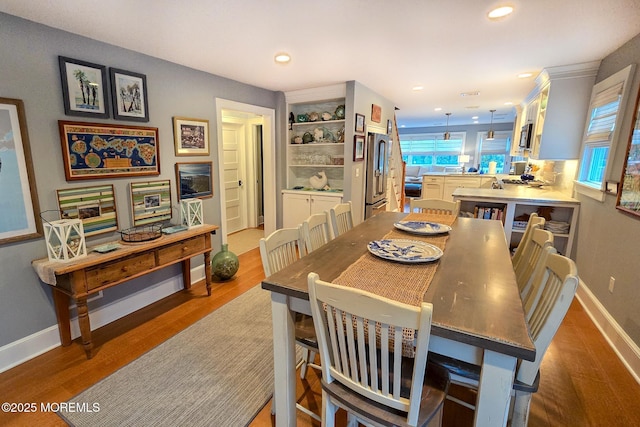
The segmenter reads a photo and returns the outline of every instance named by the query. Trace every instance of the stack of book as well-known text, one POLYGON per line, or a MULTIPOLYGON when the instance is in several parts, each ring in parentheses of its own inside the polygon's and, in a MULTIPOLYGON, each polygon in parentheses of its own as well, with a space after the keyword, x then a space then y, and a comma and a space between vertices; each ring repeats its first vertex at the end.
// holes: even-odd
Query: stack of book
POLYGON ((544 228, 549 231, 555 234, 568 234, 569 232, 569 223, 566 222, 549 220, 545 222, 545 224, 544 228))

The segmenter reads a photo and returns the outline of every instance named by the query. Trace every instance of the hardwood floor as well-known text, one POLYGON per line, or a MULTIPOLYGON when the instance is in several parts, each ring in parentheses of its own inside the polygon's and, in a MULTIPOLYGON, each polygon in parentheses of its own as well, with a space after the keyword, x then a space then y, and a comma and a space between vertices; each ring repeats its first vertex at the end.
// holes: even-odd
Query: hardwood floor
MULTIPOLYGON (((3 402, 26 403, 60 403, 66 401, 169 338, 260 282, 264 276, 258 248, 239 256, 241 268, 232 281, 213 284, 211 297, 207 297, 203 284, 194 285, 190 291, 179 292, 95 331, 93 337, 97 351, 93 359, 87 360, 80 342, 76 339, 69 347, 59 347, 20 365, 0 375, 0 393, 3 402)), ((640 412, 637 405, 640 400, 640 386, 627 371, 582 309, 578 302, 574 301, 569 312, 542 362, 540 390, 533 396, 529 426, 640 426, 640 412)), ((15 414, 0 412, 0 426, 65 426, 64 422, 55 414, 38 412, 15 414)), ((321 406, 320 373, 311 369, 304 381, 298 379, 298 396, 301 403, 319 414, 321 406)), ((473 414, 469 410, 448 401, 445 410, 445 426, 471 426, 473 414)), ((255 418, 251 426, 273 426, 269 403, 255 418)), ((310 417, 298 412, 298 426, 320 426, 310 417)), ((338 426, 346 425, 346 417, 340 412, 338 419, 338 426)), ((459 390, 459 396, 465 398, 465 390, 459 390)))

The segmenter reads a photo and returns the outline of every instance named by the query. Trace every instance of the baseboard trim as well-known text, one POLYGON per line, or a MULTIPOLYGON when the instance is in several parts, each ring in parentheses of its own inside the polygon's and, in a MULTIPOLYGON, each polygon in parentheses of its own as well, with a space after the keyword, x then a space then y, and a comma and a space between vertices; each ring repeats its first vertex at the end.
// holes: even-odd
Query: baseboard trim
POLYGON ((616 354, 637 382, 640 384, 640 349, 626 333, 593 294, 582 280, 580 280, 580 285, 577 290, 576 297, 587 314, 595 324, 616 354))
MULTIPOLYGON (((123 299, 97 308, 90 311, 91 326, 94 330, 125 316, 148 305, 183 289, 182 275, 178 275, 148 287, 123 299)), ((0 347, 0 373, 4 372, 44 353, 61 345, 57 323, 45 329, 8 344, 0 347)), ((203 265, 191 269, 192 283, 197 283, 205 278, 205 270, 203 265)), ((71 331, 72 339, 79 337, 80 333, 77 317, 71 320, 71 331)))

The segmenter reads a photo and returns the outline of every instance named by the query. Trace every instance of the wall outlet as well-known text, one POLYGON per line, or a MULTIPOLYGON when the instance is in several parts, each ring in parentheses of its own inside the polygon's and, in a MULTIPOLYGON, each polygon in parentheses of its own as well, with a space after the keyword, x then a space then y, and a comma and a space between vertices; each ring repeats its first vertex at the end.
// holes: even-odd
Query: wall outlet
POLYGON ((615 282, 615 278, 614 277, 610 277, 608 289, 610 293, 613 293, 614 289, 615 282))

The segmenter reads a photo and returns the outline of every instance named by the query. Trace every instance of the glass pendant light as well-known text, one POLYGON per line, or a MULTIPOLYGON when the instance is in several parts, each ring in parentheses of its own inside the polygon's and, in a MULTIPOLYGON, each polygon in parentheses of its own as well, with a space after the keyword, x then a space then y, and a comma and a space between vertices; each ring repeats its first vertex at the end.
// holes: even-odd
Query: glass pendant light
POLYGON ((496 110, 495 109, 491 109, 493 110, 490 110, 491 114, 491 121, 490 128, 487 134, 486 140, 494 140, 494 132, 492 128, 493 119, 493 115, 496 110))
POLYGON ((452 114, 450 113, 446 113, 447 118, 446 127, 443 138, 443 140, 450 140, 450 132, 448 132, 448 128, 449 116, 452 114))

